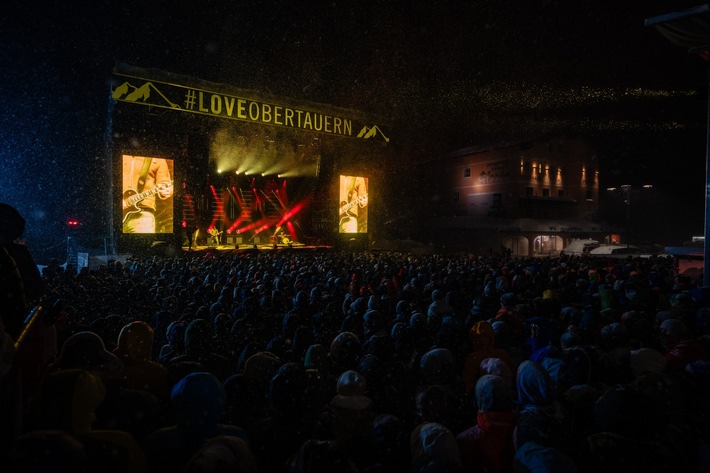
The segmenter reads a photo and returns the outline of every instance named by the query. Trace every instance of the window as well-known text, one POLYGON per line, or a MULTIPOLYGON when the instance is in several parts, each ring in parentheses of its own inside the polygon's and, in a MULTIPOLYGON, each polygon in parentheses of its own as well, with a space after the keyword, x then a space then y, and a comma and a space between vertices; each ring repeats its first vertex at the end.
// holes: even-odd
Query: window
POLYGON ((532 163, 529 161, 524 161, 523 166, 523 175, 526 177, 531 177, 532 175, 532 169, 533 171, 532 163))
POLYGON ((591 190, 587 190, 586 193, 586 200, 589 201, 593 201, 593 191, 591 190))
POLYGON ((565 193, 563 189, 559 189, 558 192, 558 197, 562 198, 565 197, 565 193))
POLYGON ((534 193, 533 187, 526 187, 526 195, 527 197, 531 197, 535 194, 534 193))
POLYGON ((469 167, 464 169, 464 178, 470 178, 471 176, 471 168, 469 167))
POLYGON ((543 197, 550 197, 550 189, 546 188, 544 188, 543 191, 543 197))

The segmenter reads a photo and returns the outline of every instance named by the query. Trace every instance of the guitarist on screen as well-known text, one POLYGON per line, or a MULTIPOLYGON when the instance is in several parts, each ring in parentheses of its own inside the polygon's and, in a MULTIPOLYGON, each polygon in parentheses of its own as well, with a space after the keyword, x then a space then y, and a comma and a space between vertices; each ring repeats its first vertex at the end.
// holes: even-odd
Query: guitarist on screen
POLYGON ((123 233, 154 233, 164 231, 162 223, 157 221, 156 214, 172 216, 172 209, 173 183, 170 168, 166 159, 123 155, 123 194, 122 198, 123 216, 123 233))
POLYGON ((363 177, 346 176, 341 179, 341 196, 339 213, 341 233, 367 233, 367 220, 368 200, 367 179, 363 177))

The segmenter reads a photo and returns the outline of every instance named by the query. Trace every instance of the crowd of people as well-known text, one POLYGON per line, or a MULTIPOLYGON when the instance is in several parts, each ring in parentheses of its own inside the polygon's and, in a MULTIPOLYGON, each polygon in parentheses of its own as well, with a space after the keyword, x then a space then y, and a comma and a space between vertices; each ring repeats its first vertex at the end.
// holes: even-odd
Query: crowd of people
POLYGON ((660 257, 614 259, 583 256, 528 258, 505 255, 426 255, 325 250, 291 250, 187 253, 171 257, 135 257, 80 271, 52 262, 38 277, 18 263, 8 272, 18 228, 3 233, 3 287, 12 288, 2 306, 4 327, 0 355, 3 436, 0 453, 4 471, 23 471, 210 472, 548 472, 707 471, 710 467, 710 364, 706 356, 710 330, 710 294, 698 281, 675 273, 673 260, 660 257), (22 323, 34 303, 44 310, 29 329, 22 323))

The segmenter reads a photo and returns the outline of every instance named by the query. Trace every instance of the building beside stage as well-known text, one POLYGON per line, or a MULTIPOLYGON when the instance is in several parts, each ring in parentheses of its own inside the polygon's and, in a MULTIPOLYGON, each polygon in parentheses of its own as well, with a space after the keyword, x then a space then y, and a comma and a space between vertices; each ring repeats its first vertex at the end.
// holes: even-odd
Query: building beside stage
POLYGON ((599 161, 594 149, 583 138, 566 136, 547 136, 529 140, 461 149, 434 159, 423 166, 429 183, 426 208, 430 212, 424 217, 423 231, 432 242, 445 234, 449 244, 461 247, 473 252, 506 251, 518 256, 556 255, 573 240, 591 238, 604 242, 618 241, 619 233, 606 227, 599 218, 599 161))
MULTIPOLYGON (((581 137, 560 135, 460 149, 415 166, 405 155, 388 120, 359 111, 325 104, 306 102, 157 70, 118 64, 113 72, 107 129, 107 233, 104 255, 133 253, 144 248, 199 249, 274 249, 295 247, 365 249, 385 246, 385 242, 416 241, 431 246, 481 253, 503 251, 522 256, 559 254, 572 240, 593 238, 601 242, 618 243, 620 231, 607 227, 599 217, 599 161, 594 149, 581 137)), ((100 213, 103 204, 97 198, 96 210, 100 213)))

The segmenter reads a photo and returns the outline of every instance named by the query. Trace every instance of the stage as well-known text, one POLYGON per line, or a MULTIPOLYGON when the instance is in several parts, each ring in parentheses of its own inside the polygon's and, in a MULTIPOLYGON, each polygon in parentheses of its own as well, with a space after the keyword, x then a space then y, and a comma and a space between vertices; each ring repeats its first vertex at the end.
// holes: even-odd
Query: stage
POLYGON ((261 251, 267 251, 320 250, 330 250, 334 246, 324 245, 305 244, 298 242, 292 242, 288 244, 250 244, 228 245, 198 245, 191 248, 184 246, 181 248, 184 253, 191 254, 218 252, 218 253, 252 251, 256 250, 261 251))

